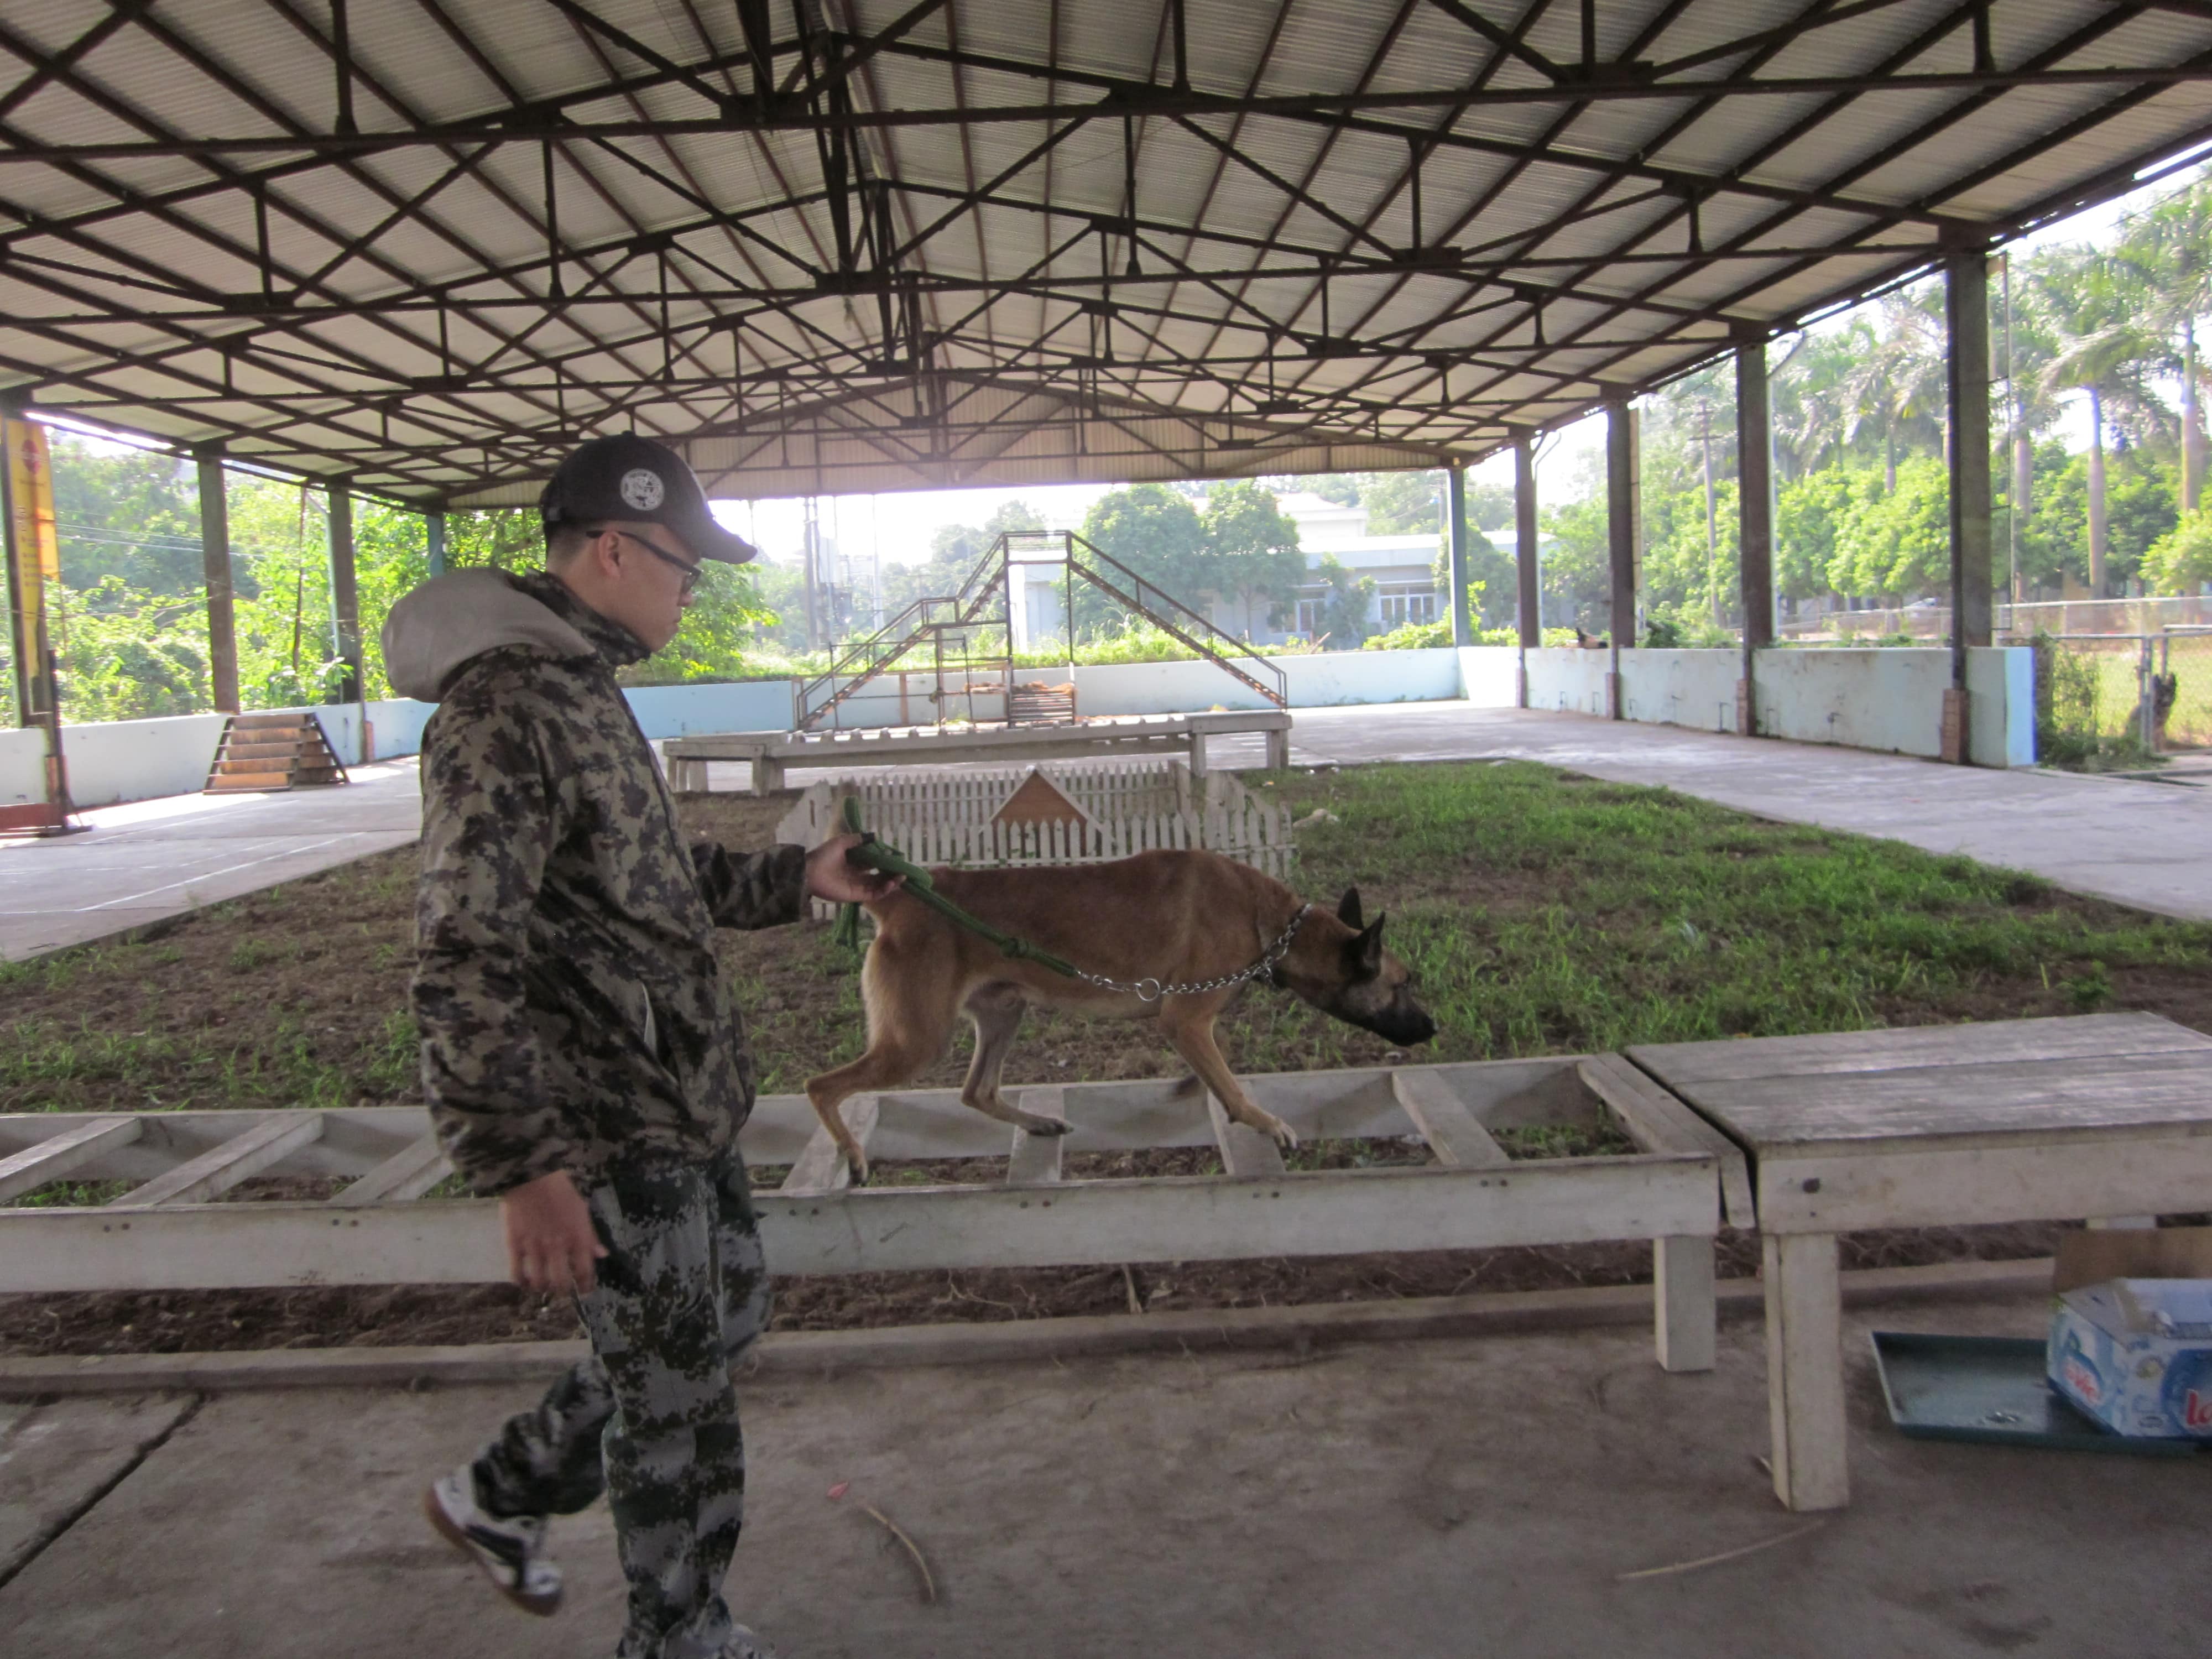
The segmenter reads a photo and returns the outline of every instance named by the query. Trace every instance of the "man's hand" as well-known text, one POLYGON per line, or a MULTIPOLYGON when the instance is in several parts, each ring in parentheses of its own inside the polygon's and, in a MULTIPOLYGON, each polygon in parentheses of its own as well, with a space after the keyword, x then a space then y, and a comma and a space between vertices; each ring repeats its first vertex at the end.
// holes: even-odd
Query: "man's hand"
POLYGON ((860 836, 847 833, 830 839, 810 852, 805 863, 805 886, 809 896, 833 903, 865 903, 883 898, 902 884, 903 878, 854 867, 847 863, 846 854, 861 842, 860 836))
POLYGON ((589 1208, 566 1171, 556 1171, 507 1192, 500 1200, 512 1279, 527 1291, 587 1294, 594 1288, 594 1261, 608 1254, 594 1231, 589 1208))

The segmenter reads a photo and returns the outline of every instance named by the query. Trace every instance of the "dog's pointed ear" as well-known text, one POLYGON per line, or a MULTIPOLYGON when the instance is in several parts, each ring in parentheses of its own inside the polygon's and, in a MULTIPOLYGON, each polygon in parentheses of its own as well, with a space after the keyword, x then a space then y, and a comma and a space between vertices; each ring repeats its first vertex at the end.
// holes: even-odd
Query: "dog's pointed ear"
POLYGON ((1346 950, 1356 975, 1363 979, 1379 974, 1382 966, 1383 949, 1382 936, 1387 915, 1378 915, 1374 923, 1363 929, 1356 938, 1346 944, 1346 950))
POLYGON ((1356 930, 1364 928, 1361 902, 1357 886, 1352 886, 1346 890, 1340 900, 1336 912, 1338 919, 1346 925, 1356 930))

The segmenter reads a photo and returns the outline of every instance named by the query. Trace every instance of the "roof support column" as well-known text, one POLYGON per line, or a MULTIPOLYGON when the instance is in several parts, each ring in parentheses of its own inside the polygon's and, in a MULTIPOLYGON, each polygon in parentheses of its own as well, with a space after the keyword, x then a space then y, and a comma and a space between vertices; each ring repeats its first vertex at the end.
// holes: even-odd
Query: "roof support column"
POLYGON ((1516 622, 1519 652, 1516 704, 1522 708, 1528 705, 1527 653, 1541 646, 1540 598, 1534 434, 1523 429, 1515 440, 1515 509, 1516 539, 1516 622))
POLYGON ((1448 467, 1447 489, 1449 516, 1448 539, 1452 640, 1455 647, 1466 647, 1473 643, 1469 611, 1469 586, 1464 462, 1455 458, 1448 467))
POLYGON ((447 526, 446 514, 441 511, 434 511, 424 514, 428 541, 427 565, 428 576, 434 578, 446 574, 447 565, 446 538, 447 526))
POLYGON ((334 658, 344 665, 332 700, 338 702, 359 702, 362 697, 362 653, 351 496, 348 480, 336 479, 329 482, 328 553, 334 658))
POLYGON ((1610 671, 1607 678, 1607 716, 1614 719, 1626 718, 1621 684, 1622 651, 1634 647, 1637 625, 1638 552, 1640 523, 1640 421, 1638 413, 1625 398, 1607 403, 1607 505, 1611 603, 1609 621, 1610 671))
POLYGON ((195 448, 208 629, 210 691, 216 711, 234 714, 240 710, 234 619, 234 601, 227 509, 227 480, 220 445, 208 444, 195 448))
POLYGON ((1741 344, 1735 354, 1735 370, 1739 483, 1741 600, 1742 611, 1742 672, 1737 691, 1736 722, 1739 733, 1756 736, 1755 680, 1757 652, 1772 646, 1775 641, 1771 428, 1766 341, 1763 334, 1741 344))
POLYGON ((1943 758, 1963 763, 1972 760, 1967 692, 1968 652, 1992 641, 1992 555, 1989 384, 1990 360, 1986 253, 1978 246, 1953 252, 1946 261, 1946 292, 1953 684, 1944 701, 1942 741, 1943 758))

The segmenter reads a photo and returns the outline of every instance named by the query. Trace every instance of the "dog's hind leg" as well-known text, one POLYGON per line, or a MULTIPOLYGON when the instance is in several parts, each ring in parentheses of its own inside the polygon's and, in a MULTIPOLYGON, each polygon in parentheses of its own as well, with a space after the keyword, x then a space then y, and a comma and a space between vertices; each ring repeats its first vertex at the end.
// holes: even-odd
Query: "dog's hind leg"
POLYGON ((999 1091, 1003 1068, 1027 1005, 1019 988, 999 981, 980 987, 967 998, 963 1007, 975 1025, 975 1047, 961 1097, 963 1103, 989 1116, 1042 1136, 1067 1133, 1072 1126, 1062 1121, 1025 1112, 1006 1104, 999 1091))
POLYGON ((844 1156, 855 1185, 866 1184, 868 1170, 865 1152, 842 1119, 842 1102, 854 1094, 896 1087, 915 1078, 945 1052, 957 1015, 957 984, 947 962, 927 950, 927 942, 902 942, 894 933, 878 933, 862 969, 862 990, 870 1039, 867 1050, 854 1061, 809 1079, 805 1086, 811 1106, 844 1156))
POLYGON ((1297 1136, 1288 1125, 1255 1103, 1232 1073, 1215 1039, 1214 1022, 1227 1000, 1215 993, 1200 997, 1170 997, 1163 1002, 1159 1024, 1178 1054, 1191 1066, 1197 1079, 1219 1100, 1230 1119, 1267 1134, 1285 1150, 1297 1145, 1297 1136))

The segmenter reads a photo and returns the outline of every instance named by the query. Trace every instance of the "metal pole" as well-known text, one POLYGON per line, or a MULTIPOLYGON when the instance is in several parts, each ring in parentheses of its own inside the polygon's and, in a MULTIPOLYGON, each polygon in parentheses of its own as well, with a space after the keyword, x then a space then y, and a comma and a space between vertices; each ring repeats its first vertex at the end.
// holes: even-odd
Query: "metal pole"
POLYGON ((1773 646, 1775 609, 1771 475, 1770 392, 1765 339, 1762 337, 1740 345, 1735 361, 1739 489, 1740 589, 1742 611, 1742 672, 1737 712, 1738 730, 1747 736, 1755 733, 1755 673, 1757 652, 1773 646))
POLYGON ((1953 685, 1944 714, 1945 757, 1965 763, 1971 759, 1971 732, 1966 690, 1970 650, 1991 644, 1992 596, 1989 396, 1990 358, 1987 256, 1979 247, 1954 252, 1946 262, 1946 283, 1952 618, 1953 685))
POLYGON ((447 520, 444 512, 432 512, 425 514, 428 544, 427 565, 429 576, 435 579, 447 572, 447 520))
POLYGON ((1610 577, 1609 665, 1607 715, 1616 720, 1625 717, 1621 683, 1622 650, 1634 647, 1636 629, 1638 444, 1636 413, 1625 399, 1607 404, 1607 511, 1610 577))
POLYGON ((204 445, 196 449, 210 651, 210 688, 214 709, 231 714, 240 709, 234 619, 234 600, 227 514, 227 479, 218 445, 204 445))
POLYGON ((1516 703, 1525 708, 1528 701, 1528 652, 1541 646, 1540 590, 1539 562, 1537 500, 1534 464, 1534 435, 1524 429, 1515 441, 1515 507, 1516 544, 1516 625, 1518 649, 1516 703))
POLYGON ((1452 635, 1454 647, 1464 647, 1474 643, 1469 613, 1469 586, 1464 462, 1455 458, 1448 468, 1447 492, 1449 520, 1448 535, 1452 635))
POLYGON ((359 702, 362 696, 362 653, 351 500, 348 481, 337 479, 329 483, 328 553, 334 657, 343 665, 332 701, 338 702, 359 702))
POLYGON ((2013 474, 2008 504, 2008 592, 2014 606, 2022 602, 2019 555, 2020 526, 2027 492, 2022 486, 2032 479, 2032 470, 2019 466, 2018 449, 2021 430, 2021 412, 2016 374, 2014 338, 2014 317, 2009 274, 2009 253, 2001 256, 2004 330, 2005 375, 2008 421, 2008 457, 2013 474))
POLYGON ((13 489, 12 429, 11 410, 0 404, 0 557, 4 557, 9 610, 9 632, 15 705, 19 726, 27 727, 37 723, 33 717, 33 688, 36 672, 34 651, 21 585, 13 489))

